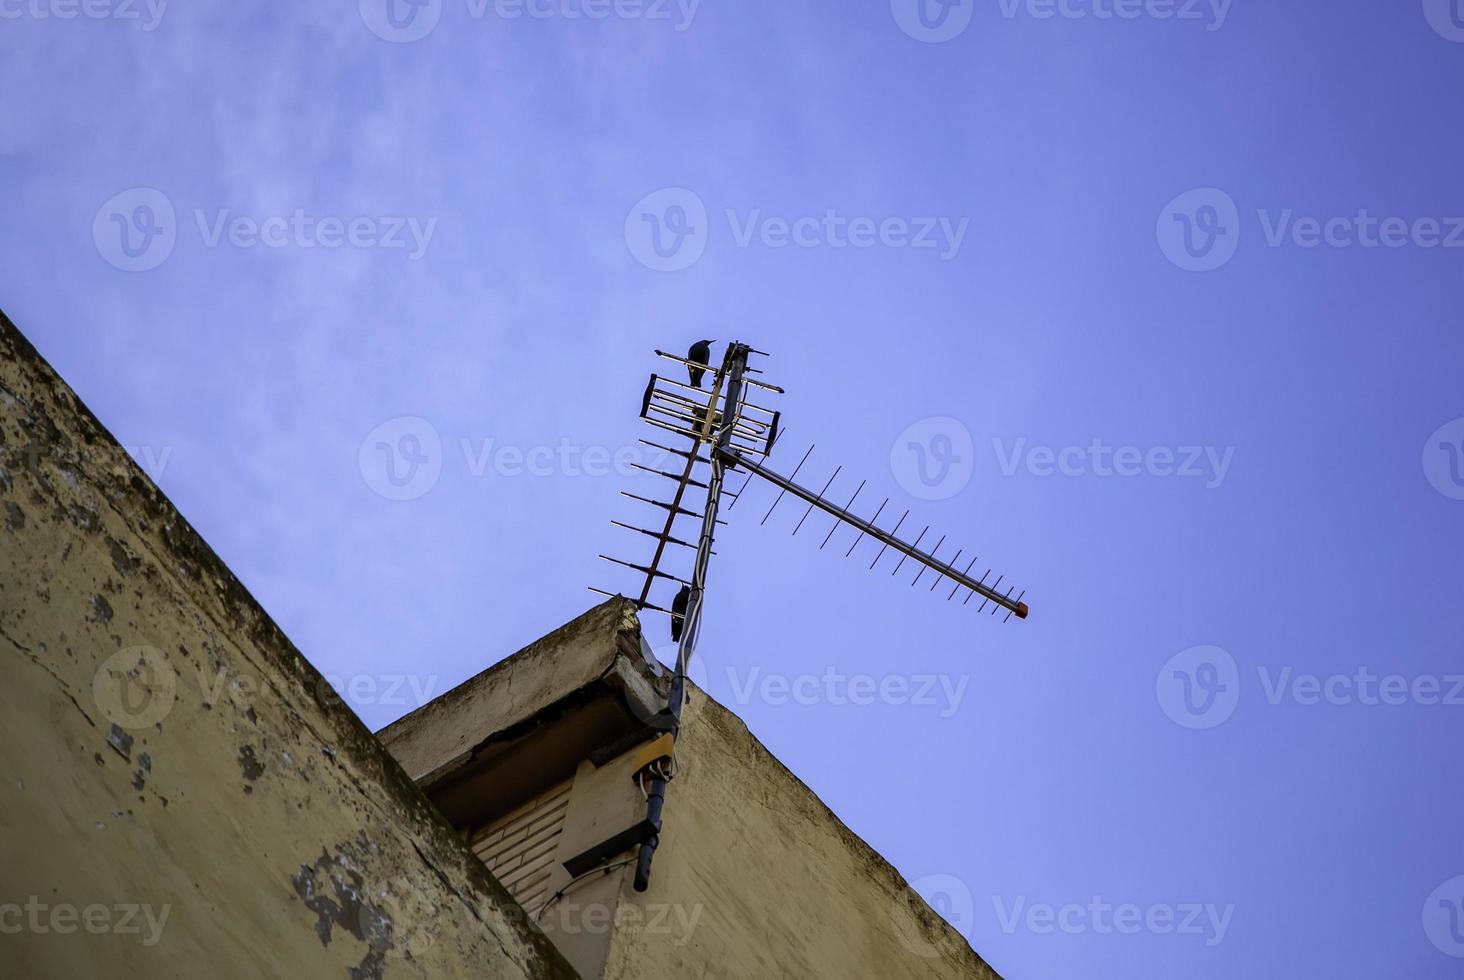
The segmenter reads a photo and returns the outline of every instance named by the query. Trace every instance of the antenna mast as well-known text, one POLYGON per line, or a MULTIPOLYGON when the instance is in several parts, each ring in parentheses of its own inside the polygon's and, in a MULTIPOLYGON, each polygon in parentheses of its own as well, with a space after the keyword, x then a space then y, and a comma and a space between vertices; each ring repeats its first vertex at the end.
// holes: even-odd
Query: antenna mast
MULTIPOLYGON (((648 888, 652 860, 658 846, 666 788, 674 773, 670 755, 680 726, 687 672, 699 638, 708 569, 713 550, 722 497, 731 497, 734 506, 755 476, 779 488, 779 496, 763 522, 789 494, 809 504, 798 530, 816 508, 836 518, 820 549, 845 524, 859 532, 846 557, 867 537, 883 545, 870 566, 871 570, 890 548, 903 555, 892 575, 910 558, 920 566, 912 586, 929 570, 936 573, 931 591, 944 580, 953 584, 947 602, 963 589, 969 591, 963 605, 979 594, 983 599, 978 611, 1006 609, 1005 621, 1029 616, 1023 592, 1012 598, 1013 586, 1001 592, 1002 575, 989 585, 990 567, 978 580, 969 576, 977 558, 958 571, 959 549, 949 561, 936 557, 945 540, 944 535, 930 554, 918 548, 929 527, 910 545, 897 535, 909 511, 888 532, 875 525, 889 502, 888 497, 868 521, 850 510, 865 484, 861 483, 845 506, 824 497, 843 469, 839 467, 818 493, 805 488, 793 480, 811 455, 812 445, 789 478, 775 472, 765 464, 780 436, 780 413, 748 401, 749 388, 782 395, 783 389, 749 376, 762 371, 748 365, 749 355, 764 353, 740 342, 730 342, 704 402, 702 389, 653 374, 643 396, 641 418, 652 426, 690 439, 687 451, 641 440, 645 444, 685 459, 681 474, 637 466, 676 484, 670 500, 665 502, 621 491, 623 495, 667 512, 660 532, 613 520, 612 524, 653 538, 657 543, 648 565, 600 555, 602 559, 644 574, 636 607, 668 614, 680 639, 667 705, 652 723, 669 735, 664 752, 656 752, 636 776, 649 776, 646 823, 653 828, 641 843, 634 884, 637 892, 648 888), (670 544, 689 549, 695 553, 689 580, 661 569, 670 544), (685 593, 684 610, 679 600, 667 608, 650 602, 652 588, 660 578, 681 584, 685 593), (673 534, 677 517, 700 517, 700 528, 695 545, 673 534), (741 489, 734 493, 725 488, 726 471, 741 469, 749 474, 741 489), (706 489, 705 505, 699 513, 686 506, 689 488, 706 489), (710 467, 705 481, 694 477, 698 465, 710 467)), ((697 372, 708 365, 656 349, 655 354, 697 372)), ((618 594, 591 587, 591 591, 610 597, 618 594)))

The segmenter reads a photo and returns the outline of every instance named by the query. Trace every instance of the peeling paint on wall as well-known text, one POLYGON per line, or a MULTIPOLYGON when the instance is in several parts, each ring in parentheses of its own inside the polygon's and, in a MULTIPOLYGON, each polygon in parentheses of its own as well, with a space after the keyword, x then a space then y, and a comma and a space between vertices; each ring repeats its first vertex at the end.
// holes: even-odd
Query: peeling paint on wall
POLYGON ((150 944, 125 931, 78 932, 64 941, 30 932, 2 937, 0 976, 124 978, 202 974, 212 980, 270 977, 570 979, 573 971, 444 823, 401 770, 110 435, 0 314, 0 606, 0 683, 6 692, 0 737, 0 900, 154 909, 158 929, 150 944), (328 916, 331 943, 321 939, 322 914, 328 916))

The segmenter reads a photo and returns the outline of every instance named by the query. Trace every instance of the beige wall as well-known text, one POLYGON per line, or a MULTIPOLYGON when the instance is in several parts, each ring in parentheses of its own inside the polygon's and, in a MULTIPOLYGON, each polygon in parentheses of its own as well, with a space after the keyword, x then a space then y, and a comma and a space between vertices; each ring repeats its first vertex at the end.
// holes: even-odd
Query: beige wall
MULTIPOLYGON (((645 820, 645 801, 633 778, 631 746, 653 735, 644 722, 661 708, 660 682, 643 654, 633 604, 615 599, 598 606, 388 727, 379 736, 478 852, 585 980, 603 977, 621 885, 630 872, 623 866, 608 875, 597 871, 561 897, 558 891, 572 881, 564 863, 645 820)), ((625 853, 611 857, 611 864, 625 860, 625 853)))
POLYGON ((625 886, 621 901, 649 910, 636 927, 616 930, 605 975, 612 980, 659 980, 666 977, 803 978, 902 980, 920 978, 997 978, 997 974, 910 888, 896 870, 851 831, 808 788, 774 758, 728 710, 698 691, 688 702, 677 747, 678 775, 667 792, 661 848, 656 853, 650 889, 642 895, 625 886))
MULTIPOLYGON (((996 978, 995 974, 898 874, 765 749, 731 713, 697 690, 689 701, 676 751, 681 774, 670 784, 664 815, 665 828, 647 893, 634 893, 630 865, 577 883, 538 920, 587 980, 661 980, 684 977, 729 978, 996 978)), ((561 862, 640 820, 646 805, 633 779, 638 752, 601 753, 593 765, 594 736, 607 731, 642 741, 655 735, 643 722, 658 710, 668 680, 647 663, 632 602, 620 598, 599 606, 385 730, 382 740, 464 828, 488 822, 572 777, 563 824, 556 827, 555 863, 544 889, 552 896, 571 881, 561 862), (596 725, 614 704, 629 706, 620 716, 626 729, 596 725)), ((613 866, 636 855, 633 849, 608 859, 613 866)), ((536 840, 538 855, 550 842, 536 840)))
POLYGON ((75 978, 570 978, 572 970, 458 840, 399 768, 189 527, 7 321, 0 315, 0 772, 0 976, 64 980, 75 978))

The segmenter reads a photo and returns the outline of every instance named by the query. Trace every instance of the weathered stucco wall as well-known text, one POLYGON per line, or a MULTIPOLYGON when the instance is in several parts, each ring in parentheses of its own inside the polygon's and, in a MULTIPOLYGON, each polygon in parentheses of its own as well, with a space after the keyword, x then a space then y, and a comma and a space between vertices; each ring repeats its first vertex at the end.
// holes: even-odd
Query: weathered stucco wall
POLYGON ((631 852, 645 819, 645 800, 634 779, 633 750, 661 733, 646 722, 661 711, 669 676, 646 658, 633 602, 617 597, 598 606, 389 726, 378 736, 515 895, 585 980, 601 980, 609 948, 611 920, 628 869, 575 882, 572 895, 558 895, 573 877, 565 865, 616 840, 618 846, 601 857, 614 864, 631 852))
MULTIPOLYGON (((675 750, 680 773, 670 786, 664 813, 665 828, 647 893, 634 893, 630 866, 574 884, 539 920, 586 977, 626 980, 697 978, 957 978, 995 980, 997 975, 901 877, 756 740, 738 718, 700 691, 692 692, 675 750)), ((590 820, 596 807, 607 813, 606 831, 633 822, 621 813, 628 807, 643 815, 645 803, 632 779, 634 753, 595 766, 551 757, 544 747, 576 724, 573 714, 557 707, 595 678, 622 678, 617 685, 594 685, 597 699, 622 700, 657 683, 643 649, 633 602, 619 598, 603 604, 384 730, 382 741, 441 798, 445 774, 465 767, 473 746, 486 746, 506 731, 516 732, 546 784, 573 777, 569 814, 555 856, 560 861, 598 842, 590 820)), ((510 772, 506 758, 480 751, 479 785, 498 788, 523 774, 510 772)), ((554 894, 571 880, 560 866, 547 889, 554 894)), ((635 854, 633 850, 608 858, 613 868, 635 854)), ((492 792, 483 789, 477 799, 490 805, 492 792)), ((644 720, 652 710, 632 710, 644 720)))
POLYGON ((700 691, 694 691, 685 709, 676 752, 679 773, 667 792, 662 836, 648 891, 638 895, 627 884, 621 900, 646 910, 645 916, 629 918, 639 927, 616 930, 605 975, 610 980, 644 980, 688 976, 747 978, 781 977, 900 980, 951 978, 1000 979, 959 934, 935 913, 892 866, 839 820, 818 797, 770 754, 735 715, 700 691))
POLYGON ((428 804, 414 785, 74 395, 0 314, 0 753, 0 976, 34 978, 448 978, 571 978, 574 973, 428 804))

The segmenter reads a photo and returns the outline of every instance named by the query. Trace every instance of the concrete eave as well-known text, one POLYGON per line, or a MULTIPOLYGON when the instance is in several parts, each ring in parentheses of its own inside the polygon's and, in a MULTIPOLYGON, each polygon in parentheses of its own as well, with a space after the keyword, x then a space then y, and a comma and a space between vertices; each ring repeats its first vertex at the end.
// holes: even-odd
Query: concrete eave
POLYGON ((440 791, 492 759, 498 765, 502 757, 532 738, 541 756, 547 747, 585 755, 642 740, 655 734, 650 721, 664 703, 667 676, 643 642, 634 603, 619 596, 596 607, 380 731, 377 736, 421 787, 440 791))

